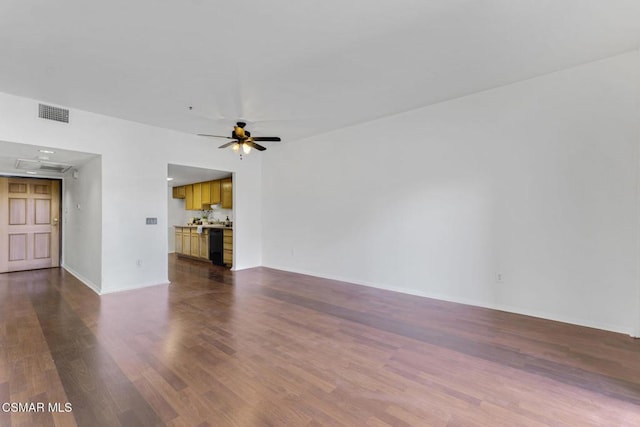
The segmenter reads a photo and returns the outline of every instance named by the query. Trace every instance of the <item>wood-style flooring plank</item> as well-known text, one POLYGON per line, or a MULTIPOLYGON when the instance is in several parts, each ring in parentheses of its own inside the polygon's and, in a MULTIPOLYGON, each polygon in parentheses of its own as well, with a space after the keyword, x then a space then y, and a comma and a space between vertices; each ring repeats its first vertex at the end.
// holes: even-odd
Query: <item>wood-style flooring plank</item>
POLYGON ((0 275, 0 401, 31 401, 35 399, 73 403, 73 413, 0 414, 0 425, 121 426, 138 425, 197 426, 329 425, 344 426, 451 426, 640 425, 640 341, 618 334, 507 313, 428 299, 265 268, 233 272, 218 266, 169 256, 171 284, 98 297, 61 268, 0 275))

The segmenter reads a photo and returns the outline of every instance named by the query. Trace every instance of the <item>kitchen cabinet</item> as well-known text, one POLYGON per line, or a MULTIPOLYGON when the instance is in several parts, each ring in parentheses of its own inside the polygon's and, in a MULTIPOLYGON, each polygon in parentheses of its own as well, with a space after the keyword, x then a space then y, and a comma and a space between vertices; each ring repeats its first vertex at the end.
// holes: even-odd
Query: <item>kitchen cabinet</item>
POLYGON ((175 227, 175 252, 179 255, 209 261, 209 229, 203 229, 202 233, 198 233, 196 227, 175 227))
POLYGON ((185 199, 185 186, 176 186, 178 187, 173 187, 172 192, 172 197, 175 198, 181 199, 185 199))
POLYGON ((174 243, 175 247, 175 252, 179 254, 183 254, 183 245, 182 228, 176 227, 175 230, 175 239, 174 243))
POLYGON ((227 209, 233 209, 232 181, 231 177, 226 179, 202 182, 178 187, 174 187, 173 192, 174 198, 185 198, 185 210, 206 210, 210 209, 210 205, 221 204, 221 207, 227 209), (182 197, 176 197, 182 194, 182 197))
POLYGON ((189 254, 194 257, 199 257, 200 251, 200 242, 199 235, 197 232, 196 228, 191 228, 190 245, 190 252, 189 254))
POLYGON ((202 208, 202 183, 197 183, 193 184, 193 210, 201 210, 202 208))
POLYGON ((185 188, 185 210, 194 210, 193 199, 193 185, 186 185, 185 188))
POLYGON ((210 181, 210 200, 211 200, 210 204, 217 204, 221 203, 221 184, 220 180, 210 181))
POLYGON ((190 256, 191 241, 191 237, 189 228, 183 228, 182 237, 182 250, 181 254, 184 255, 190 256))
POLYGON ((221 179, 221 208, 231 209, 233 208, 232 185, 232 178, 221 179))
MULTIPOLYGON (((212 204, 217 204, 221 203, 221 199, 220 180, 210 181, 201 183, 201 197, 202 209, 208 210, 212 204)), ((195 192, 195 186, 194 189, 195 192)))
POLYGON ((233 229, 223 229, 223 262, 231 268, 233 261, 233 229))
POLYGON ((202 210, 206 210, 210 209, 211 201, 211 182, 209 181, 210 182, 205 182, 201 183, 201 198, 202 210))
POLYGON ((209 260, 209 230, 205 228, 198 238, 199 240, 199 251, 198 256, 199 258, 209 260))

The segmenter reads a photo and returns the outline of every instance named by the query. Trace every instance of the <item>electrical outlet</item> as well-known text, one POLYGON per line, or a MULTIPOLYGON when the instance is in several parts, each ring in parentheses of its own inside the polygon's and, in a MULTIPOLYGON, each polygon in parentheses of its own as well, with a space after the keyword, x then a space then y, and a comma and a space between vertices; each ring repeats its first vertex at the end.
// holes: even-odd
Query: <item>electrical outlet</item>
POLYGON ((136 265, 139 267, 141 267, 141 261, 139 258, 136 262, 136 265))
POLYGON ((501 273, 497 273, 496 276, 496 282, 499 283, 504 283, 504 275, 501 273))

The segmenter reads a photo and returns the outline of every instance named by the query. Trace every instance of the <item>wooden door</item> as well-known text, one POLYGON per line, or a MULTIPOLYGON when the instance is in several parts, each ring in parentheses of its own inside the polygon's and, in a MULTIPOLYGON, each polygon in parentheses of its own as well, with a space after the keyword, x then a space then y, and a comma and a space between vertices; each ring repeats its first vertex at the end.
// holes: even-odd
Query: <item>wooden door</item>
POLYGON ((60 235, 59 225, 60 211, 60 181, 56 180, 5 177, 0 177, 0 273, 5 272, 54 267, 59 267, 60 235))

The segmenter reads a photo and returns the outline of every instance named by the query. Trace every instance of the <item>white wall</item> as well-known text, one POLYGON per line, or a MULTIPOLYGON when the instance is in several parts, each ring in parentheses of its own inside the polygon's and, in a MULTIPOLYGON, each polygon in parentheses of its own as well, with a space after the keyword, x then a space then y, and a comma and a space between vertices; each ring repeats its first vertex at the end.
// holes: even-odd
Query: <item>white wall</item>
POLYGON ((63 267, 71 272, 98 293, 101 293, 102 269, 101 251, 102 243, 101 227, 102 221, 102 171, 101 158, 98 157, 77 168, 77 178, 73 178, 73 171, 69 171, 65 176, 64 183, 62 226, 63 236, 63 267))
MULTIPOLYGON (((208 139, 77 110, 71 110, 71 123, 67 124, 37 119, 37 101, 0 93, 0 140, 12 142, 47 146, 94 153, 102 155, 102 190, 101 259, 102 265, 101 292, 105 293, 168 282, 167 202, 168 198, 166 183, 168 163, 234 172, 234 208, 237 228, 234 234, 234 266, 239 269, 260 265, 261 219, 254 213, 261 211, 261 156, 249 156, 241 161, 229 151, 219 150, 208 139), (145 217, 158 217, 158 225, 145 225, 145 217)), ((93 274, 88 271, 77 271, 81 276, 88 277, 93 274)), ((85 250, 70 247, 69 250, 85 250)))
POLYGON ((438 298, 533 315, 628 333, 637 327, 639 307, 639 231, 638 172, 640 55, 634 52, 334 132, 272 149, 263 156, 263 264, 269 266, 438 298))

